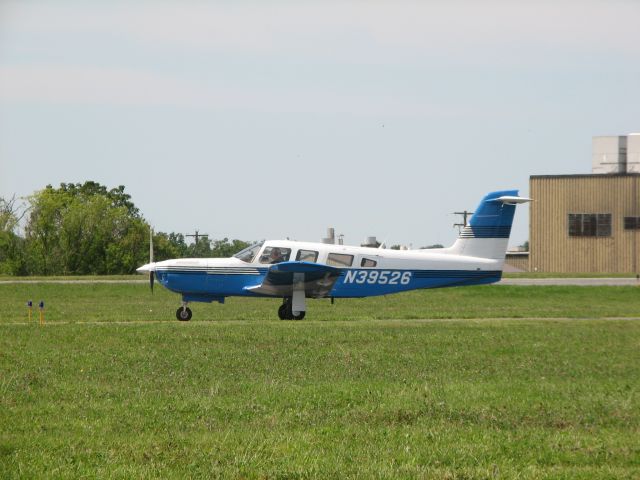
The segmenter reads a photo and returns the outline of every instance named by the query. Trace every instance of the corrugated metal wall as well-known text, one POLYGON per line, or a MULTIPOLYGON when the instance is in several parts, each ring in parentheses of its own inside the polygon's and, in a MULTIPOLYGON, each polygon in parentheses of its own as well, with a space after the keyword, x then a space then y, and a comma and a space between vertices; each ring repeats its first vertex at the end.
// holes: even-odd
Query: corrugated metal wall
MULTIPOLYGON (((511 253, 507 252, 505 258, 505 263, 510 266, 511 266, 513 271, 525 271, 525 272, 529 270, 529 253, 511 253)), ((504 270, 507 271, 507 269, 504 270)))
POLYGON ((544 272, 609 273, 638 273, 640 268, 640 230, 624 230, 624 216, 640 216, 640 175, 568 175, 564 176, 530 176, 530 196, 534 199, 530 211, 530 270, 544 272), (611 237, 569 237, 568 218, 569 213, 610 213, 612 222, 611 237))

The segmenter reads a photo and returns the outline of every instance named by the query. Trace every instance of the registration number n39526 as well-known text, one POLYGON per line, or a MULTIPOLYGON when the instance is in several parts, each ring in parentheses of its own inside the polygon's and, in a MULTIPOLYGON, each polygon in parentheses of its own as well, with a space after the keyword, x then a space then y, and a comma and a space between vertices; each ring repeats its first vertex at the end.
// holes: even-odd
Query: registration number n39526
POLYGON ((352 283, 359 284, 397 285, 407 285, 410 283, 412 276, 412 272, 408 271, 378 270, 348 270, 346 273, 344 283, 348 284, 352 283))

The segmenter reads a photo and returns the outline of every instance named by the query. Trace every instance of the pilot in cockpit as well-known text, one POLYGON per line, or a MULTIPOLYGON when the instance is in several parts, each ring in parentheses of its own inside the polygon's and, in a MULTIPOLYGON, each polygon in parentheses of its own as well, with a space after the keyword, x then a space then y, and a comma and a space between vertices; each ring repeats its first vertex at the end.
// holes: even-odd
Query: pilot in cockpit
POLYGON ((276 247, 274 247, 271 252, 270 254, 268 263, 273 264, 279 263, 284 261, 285 259, 280 249, 276 247))

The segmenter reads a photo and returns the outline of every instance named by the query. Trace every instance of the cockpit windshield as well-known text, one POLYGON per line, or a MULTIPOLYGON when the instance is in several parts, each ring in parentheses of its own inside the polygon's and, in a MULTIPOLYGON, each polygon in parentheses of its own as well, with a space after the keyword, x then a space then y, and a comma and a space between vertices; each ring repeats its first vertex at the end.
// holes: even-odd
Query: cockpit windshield
POLYGON ((264 241, 250 246, 246 248, 233 256, 247 263, 251 263, 252 262, 262 246, 264 241))

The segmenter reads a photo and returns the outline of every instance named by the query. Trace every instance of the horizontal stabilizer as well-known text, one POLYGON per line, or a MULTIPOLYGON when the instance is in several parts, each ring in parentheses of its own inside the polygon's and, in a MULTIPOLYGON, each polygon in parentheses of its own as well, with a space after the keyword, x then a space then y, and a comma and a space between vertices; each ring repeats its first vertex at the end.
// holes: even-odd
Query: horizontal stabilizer
POLYGON ((257 294, 292 297, 294 289, 304 289, 305 297, 319 298, 328 296, 342 270, 337 268, 315 263, 293 261, 272 265, 261 285, 250 287, 245 287, 246 290, 257 294))
POLYGON ((501 196, 493 200, 496 201, 504 203, 502 204, 512 205, 530 202, 532 201, 532 199, 524 197, 514 196, 501 196))

